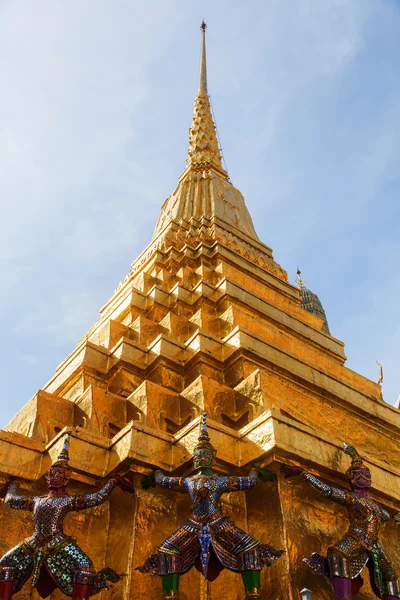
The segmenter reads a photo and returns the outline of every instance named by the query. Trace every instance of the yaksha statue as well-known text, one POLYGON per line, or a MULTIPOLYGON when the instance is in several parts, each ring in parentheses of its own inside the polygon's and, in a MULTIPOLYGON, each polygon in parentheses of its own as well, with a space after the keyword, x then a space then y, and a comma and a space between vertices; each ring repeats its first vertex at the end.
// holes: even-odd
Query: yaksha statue
POLYGON ((158 553, 150 556, 143 565, 137 568, 142 572, 161 576, 162 580, 164 599, 178 599, 179 582, 180 576, 187 573, 194 565, 208 581, 214 581, 224 568, 241 574, 246 592, 246 598, 260 598, 260 572, 263 567, 269 566, 284 553, 254 539, 239 528, 221 512, 220 499, 224 493, 243 491, 255 487, 259 477, 264 481, 277 479, 274 474, 257 466, 247 477, 233 477, 216 475, 211 469, 217 452, 210 442, 206 424, 206 412, 201 419, 199 438, 194 451, 194 466, 198 473, 191 477, 167 477, 160 471, 156 471, 144 478, 142 485, 145 489, 158 485, 179 492, 189 494, 192 503, 190 516, 181 527, 159 546, 158 553))
POLYGON ((357 595, 363 583, 361 572, 365 566, 369 567, 372 587, 376 596, 384 600, 394 600, 400 598, 400 588, 395 570, 379 541, 379 533, 380 523, 390 520, 391 516, 385 509, 370 497, 371 479, 370 471, 363 463, 362 459, 355 448, 344 443, 344 452, 351 456, 351 466, 346 473, 346 478, 350 483, 351 491, 339 489, 327 485, 311 474, 304 471, 301 467, 283 466, 281 470, 287 478, 301 474, 306 481, 325 497, 346 507, 348 511, 350 526, 344 537, 327 550, 327 558, 314 552, 310 559, 303 559, 317 574, 324 575, 331 580, 337 600, 349 600, 357 595))
POLYGON ((95 493, 78 495, 68 495, 66 488, 71 475, 69 464, 69 442, 71 433, 68 433, 58 460, 51 466, 46 477, 49 490, 48 495, 31 497, 17 495, 17 485, 15 481, 8 482, 1 490, 6 503, 10 508, 34 512, 34 534, 20 543, 0 559, 0 599, 8 600, 21 589, 32 574, 32 585, 42 598, 46 598, 58 587, 66 596, 72 596, 72 600, 82 600, 111 586, 108 582, 115 583, 122 577, 108 567, 96 574, 92 561, 80 548, 74 540, 63 532, 63 521, 68 512, 88 509, 102 504, 117 485, 125 491, 132 492, 133 487, 130 481, 118 475, 108 481, 102 489, 95 493))

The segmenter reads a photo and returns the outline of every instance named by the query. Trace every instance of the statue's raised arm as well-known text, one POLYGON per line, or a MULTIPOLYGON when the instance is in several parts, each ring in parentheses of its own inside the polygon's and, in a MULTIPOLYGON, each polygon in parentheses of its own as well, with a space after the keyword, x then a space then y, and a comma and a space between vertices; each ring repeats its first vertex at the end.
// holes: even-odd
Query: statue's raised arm
POLYGON ((158 547, 158 553, 150 556, 143 565, 137 568, 142 572, 161 576, 164 595, 164 599, 178 597, 179 578, 193 567, 197 568, 207 580, 213 581, 224 568, 241 574, 245 586, 247 598, 260 598, 260 573, 263 568, 271 565, 283 552, 256 540, 240 529, 221 512, 220 498, 225 493, 245 491, 255 486, 258 480, 271 481, 277 478, 272 472, 257 466, 253 468, 247 476, 241 477, 215 474, 212 468, 216 454, 216 450, 211 443, 207 428, 206 413, 201 416, 198 442, 194 450, 193 463, 198 474, 191 477, 169 477, 158 470, 145 477, 141 486, 147 489, 156 485, 189 494, 192 501, 191 514, 182 526, 158 547))
POLYGON ((288 478, 301 475, 304 480, 322 495, 337 503, 347 506, 351 503, 351 494, 346 490, 345 490, 331 486, 322 481, 314 475, 306 471, 301 467, 295 467, 287 465, 283 465, 281 468, 281 472, 288 478))
POLYGON ((260 479, 263 482, 274 481, 278 480, 277 479, 276 475, 268 469, 262 468, 258 465, 255 465, 251 470, 248 476, 242 477, 228 477, 228 486, 226 491, 231 492, 247 490, 253 488, 257 483, 260 479))
POLYGON ((165 475, 161 470, 155 470, 148 474, 143 477, 142 482, 142 488, 147 489, 158 486, 176 491, 178 492, 185 493, 186 491, 184 487, 184 477, 172 477, 165 475))
POLYGON ((4 502, 9 508, 23 510, 32 512, 34 509, 34 498, 29 496, 18 495, 18 482, 14 480, 9 482, 7 487, 7 491, 4 498, 4 502))

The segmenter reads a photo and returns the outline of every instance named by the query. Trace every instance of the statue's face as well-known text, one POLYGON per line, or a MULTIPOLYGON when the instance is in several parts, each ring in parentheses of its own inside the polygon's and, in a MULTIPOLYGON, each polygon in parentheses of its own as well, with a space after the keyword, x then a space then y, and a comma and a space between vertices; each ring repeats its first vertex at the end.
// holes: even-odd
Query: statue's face
POLYGON ((68 484, 70 477, 70 471, 62 466, 51 466, 46 477, 47 482, 49 489, 56 489, 64 487, 68 484))
POLYGON ((215 457, 215 452, 209 448, 202 448, 194 450, 194 454, 193 461, 195 469, 207 468, 211 468, 213 464, 215 457))
POLYGON ((351 482, 354 487, 363 488, 370 488, 372 484, 370 470, 368 469, 361 468, 353 470, 353 476, 351 482))

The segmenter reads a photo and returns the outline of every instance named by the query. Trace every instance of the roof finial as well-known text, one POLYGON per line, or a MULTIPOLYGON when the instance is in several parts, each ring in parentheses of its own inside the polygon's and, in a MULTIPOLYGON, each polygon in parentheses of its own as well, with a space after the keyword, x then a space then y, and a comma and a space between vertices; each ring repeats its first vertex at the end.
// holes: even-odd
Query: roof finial
POLYGON ((222 165, 222 158, 219 147, 216 130, 211 111, 210 100, 207 89, 206 51, 205 42, 205 31, 207 26, 203 20, 201 25, 202 37, 202 42, 200 64, 199 87, 197 96, 195 100, 192 126, 189 131, 189 147, 187 163, 187 169, 204 171, 212 166, 218 170, 219 174, 227 178, 227 174, 222 165))
POLYGON ((206 33, 207 26, 203 18, 202 23, 200 27, 202 34, 202 43, 200 63, 199 85, 198 94, 207 94, 207 81, 206 58, 205 31, 206 33))
POLYGON ((383 368, 381 364, 377 361, 376 362, 380 369, 380 375, 379 379, 377 383, 380 385, 382 385, 384 377, 383 372, 383 368))
POLYGON ((297 273, 296 282, 300 290, 304 288, 305 286, 305 282, 303 278, 301 276, 301 272, 299 268, 297 268, 297 273))

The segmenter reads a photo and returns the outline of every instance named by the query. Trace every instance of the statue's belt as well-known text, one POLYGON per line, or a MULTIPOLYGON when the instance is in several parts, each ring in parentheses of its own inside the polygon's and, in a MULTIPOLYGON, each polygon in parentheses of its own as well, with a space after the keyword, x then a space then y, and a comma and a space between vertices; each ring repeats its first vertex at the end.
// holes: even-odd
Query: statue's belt
POLYGON ((204 519, 199 516, 193 516, 193 515, 182 524, 182 527, 187 530, 193 532, 197 532, 201 530, 204 524, 208 524, 210 528, 215 529, 223 528, 228 525, 229 521, 228 517, 224 516, 219 513, 217 513, 211 516, 209 515, 204 515, 204 519))
POLYGON ((372 538, 366 535, 362 528, 354 527, 347 532, 346 536, 354 540, 361 545, 367 550, 370 551, 376 544, 380 544, 377 538, 372 538))
POLYGON ((23 545, 27 552, 34 556, 36 554, 40 551, 42 551, 44 555, 49 555, 54 552, 58 551, 64 546, 76 541, 72 538, 62 533, 52 536, 50 539, 46 540, 41 539, 35 536, 33 536, 24 540, 23 545))

